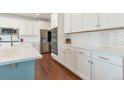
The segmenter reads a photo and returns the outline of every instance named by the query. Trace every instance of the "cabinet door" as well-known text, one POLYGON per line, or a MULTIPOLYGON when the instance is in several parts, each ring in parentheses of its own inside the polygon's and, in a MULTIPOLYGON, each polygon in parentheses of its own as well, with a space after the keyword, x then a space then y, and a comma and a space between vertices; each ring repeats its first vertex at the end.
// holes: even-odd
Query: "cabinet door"
POLYGON ((50 30, 50 26, 51 26, 50 22, 40 21, 38 21, 40 29, 50 30))
POLYGON ((40 35, 40 30, 39 23, 37 21, 33 21, 33 35, 37 35, 36 36, 40 35))
POLYGON ((59 45, 58 50, 59 62, 64 65, 64 58, 65 52, 64 51, 64 47, 60 47, 59 45))
POLYGON ((50 26, 51 26, 50 22, 45 22, 45 27, 46 25, 45 29, 48 30, 52 29, 51 28, 50 26))
POLYGON ((83 14, 81 13, 72 13, 71 16, 71 32, 79 32, 83 30, 83 14))
POLYGON ((65 66, 70 69, 70 70, 75 71, 75 64, 74 51, 73 49, 68 48, 66 49, 65 50, 65 66))
POLYGON ((76 58, 76 72, 81 78, 89 80, 91 79, 91 66, 90 59, 91 61, 90 57, 86 56, 81 55, 83 56, 79 55, 77 55, 76 58))
POLYGON ((98 30, 98 14, 96 13, 84 13, 83 16, 83 31, 94 30, 98 30))
POLYGON ((93 60, 92 75, 92 79, 97 80, 118 80, 123 79, 123 71, 122 67, 121 67, 114 65, 104 62, 97 60, 93 60))
POLYGON ((58 17, 57 13, 53 13, 51 16, 51 29, 55 28, 56 26, 57 28, 58 22, 58 17))
POLYGON ((26 21, 26 35, 33 35, 33 22, 31 21, 26 21))
POLYGON ((100 29, 113 28, 120 27, 124 27, 124 13, 100 13, 99 15, 99 19, 100 29))
POLYGON ((0 17, 0 27, 10 27, 10 19, 6 17, 0 17))
POLYGON ((18 23, 19 27, 19 34, 22 35, 26 35, 26 21, 24 20, 19 20, 19 25, 18 23))
POLYGON ((71 31, 71 13, 65 13, 64 16, 64 33, 70 33, 71 31))
POLYGON ((8 18, 8 21, 9 27, 14 28, 19 28, 19 23, 18 19, 10 18, 8 18))

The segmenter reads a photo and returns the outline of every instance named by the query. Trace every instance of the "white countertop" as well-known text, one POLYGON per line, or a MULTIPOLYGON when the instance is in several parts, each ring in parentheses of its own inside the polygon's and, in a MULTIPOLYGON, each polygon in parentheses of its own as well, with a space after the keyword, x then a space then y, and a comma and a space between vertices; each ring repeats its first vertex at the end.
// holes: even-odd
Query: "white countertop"
POLYGON ((89 45, 75 46, 77 45, 65 45, 66 47, 70 47, 78 49, 84 49, 89 50, 95 52, 102 52, 116 56, 119 56, 124 58, 124 48, 110 47, 97 46, 89 45))
POLYGON ((30 60, 34 60, 42 58, 41 54, 29 44, 24 44, 14 47, 0 47, 0 65, 10 64, 15 63, 26 61, 30 60))

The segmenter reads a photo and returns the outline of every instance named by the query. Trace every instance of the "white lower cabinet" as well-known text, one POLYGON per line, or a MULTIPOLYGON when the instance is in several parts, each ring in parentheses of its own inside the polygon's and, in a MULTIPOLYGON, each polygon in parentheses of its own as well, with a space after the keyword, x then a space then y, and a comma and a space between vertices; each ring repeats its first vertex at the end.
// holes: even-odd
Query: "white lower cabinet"
POLYGON ((76 61, 75 59, 76 63, 76 74, 83 79, 90 80, 91 78, 91 69, 92 71, 91 66, 91 51, 86 50, 82 49, 76 49, 75 53, 75 57, 76 61))
POLYGON ((123 68, 119 66, 114 65, 109 63, 98 60, 93 60, 92 71, 92 79, 95 80, 122 80, 123 78, 123 68))
POLYGON ((93 62, 92 67, 92 79, 95 80, 122 80, 123 78, 123 58, 118 56, 111 55, 106 53, 100 52, 92 52, 92 64, 93 62))
POLYGON ((118 56, 114 56, 106 53, 100 52, 96 52, 88 50, 82 49, 78 49, 70 47, 60 47, 59 50, 59 60, 57 60, 67 68, 73 72, 81 78, 85 80, 123 80, 124 76, 123 75, 124 71, 123 66, 123 58, 118 56))
POLYGON ((59 62, 60 64, 64 65, 65 61, 64 63, 64 58, 65 54, 64 47, 59 46, 58 49, 59 62))
POLYGON ((90 57, 81 55, 76 55, 76 71, 77 75, 81 77, 83 79, 90 80, 91 78, 91 63, 90 59, 91 61, 90 57))
POLYGON ((72 48, 65 48, 65 57, 64 55, 65 59, 65 66, 72 71, 75 72, 75 58, 74 49, 72 48))

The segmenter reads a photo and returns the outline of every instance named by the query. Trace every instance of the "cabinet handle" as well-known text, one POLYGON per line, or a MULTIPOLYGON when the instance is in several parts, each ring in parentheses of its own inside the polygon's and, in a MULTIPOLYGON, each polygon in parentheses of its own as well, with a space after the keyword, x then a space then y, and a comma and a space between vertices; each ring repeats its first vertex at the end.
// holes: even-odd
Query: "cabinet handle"
POLYGON ((99 27, 99 25, 96 25, 96 27, 99 27))
POLYGON ((90 59, 89 61, 88 59, 88 63, 91 63, 90 59))
POLYGON ((91 61, 91 64, 93 64, 93 61, 91 61))
POLYGON ((10 69, 14 69, 17 68, 17 64, 15 63, 8 65, 10 68, 10 69))
POLYGON ((78 52, 81 54, 86 54, 83 52, 78 52))
POLYGON ((96 27, 100 27, 102 25, 99 24, 97 25, 96 26, 96 27))
POLYGON ((98 57, 105 60, 110 60, 108 58, 102 57, 98 57))
POLYGON ((88 59, 88 63, 93 64, 93 62, 89 60, 88 59))

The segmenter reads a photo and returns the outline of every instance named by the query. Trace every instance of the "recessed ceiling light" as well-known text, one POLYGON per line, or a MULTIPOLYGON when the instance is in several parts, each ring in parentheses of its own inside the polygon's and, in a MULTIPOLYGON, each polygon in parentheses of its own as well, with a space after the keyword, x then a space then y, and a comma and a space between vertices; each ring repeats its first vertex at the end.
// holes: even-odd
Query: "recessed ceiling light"
POLYGON ((39 14, 41 13, 36 13, 37 16, 41 15, 39 14))

